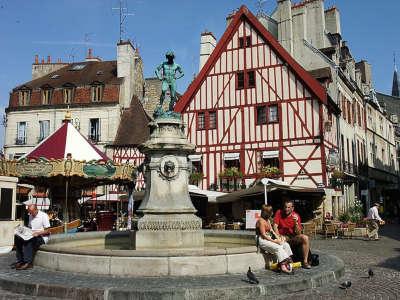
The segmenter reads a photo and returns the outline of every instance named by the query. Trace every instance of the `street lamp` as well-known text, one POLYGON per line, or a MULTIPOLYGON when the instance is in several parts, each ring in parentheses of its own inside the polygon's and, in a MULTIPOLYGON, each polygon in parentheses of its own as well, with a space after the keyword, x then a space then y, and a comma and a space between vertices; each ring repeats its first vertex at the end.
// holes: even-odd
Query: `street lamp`
POLYGON ((261 182, 264 186, 264 192, 265 202, 266 206, 268 204, 267 191, 267 184, 269 183, 269 179, 267 178, 263 178, 262 177, 261 182))

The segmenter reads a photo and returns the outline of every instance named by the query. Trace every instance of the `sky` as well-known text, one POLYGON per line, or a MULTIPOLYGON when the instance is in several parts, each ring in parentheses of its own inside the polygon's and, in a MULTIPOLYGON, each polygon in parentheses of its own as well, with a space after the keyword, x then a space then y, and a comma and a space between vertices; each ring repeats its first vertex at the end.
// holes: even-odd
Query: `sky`
MULTIPOLYGON (((94 55, 106 60, 116 60, 116 44, 119 39, 119 11, 112 8, 119 8, 120 0, 0 0, 0 108, 1 112, 8 106, 9 92, 16 86, 31 80, 31 69, 35 54, 46 60, 49 54, 54 62, 59 58, 64 62, 83 61, 89 48, 93 48, 94 55)), ((178 81, 178 91, 182 94, 198 71, 200 33, 206 30, 213 32, 218 41, 226 27, 226 16, 244 3, 255 15, 258 1, 222 0, 123 0, 122 3, 129 13, 124 22, 123 39, 129 39, 139 48, 144 64, 145 77, 153 77, 155 67, 164 60, 164 55, 167 50, 175 51, 176 61, 184 68, 185 76, 178 81)), ((347 42, 356 61, 364 59, 372 64, 374 85, 377 90, 384 93, 391 93, 393 70, 393 53, 396 53, 400 64, 400 29, 397 21, 400 8, 400 0, 386 0, 377 2, 373 0, 325 0, 325 9, 333 5, 339 8, 341 15, 342 36, 347 42)), ((276 6, 276 0, 265 0, 263 6, 264 12, 271 13, 276 6)), ((3 143, 3 131, 0 127, 0 147, 3 143)))

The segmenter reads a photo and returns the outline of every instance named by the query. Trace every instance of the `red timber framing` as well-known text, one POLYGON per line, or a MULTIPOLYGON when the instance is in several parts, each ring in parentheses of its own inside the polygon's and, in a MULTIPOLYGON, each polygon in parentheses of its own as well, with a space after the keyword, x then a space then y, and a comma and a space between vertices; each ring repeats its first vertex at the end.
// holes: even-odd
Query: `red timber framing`
POLYGON ((290 183, 314 187, 327 184, 326 171, 326 148, 336 147, 336 126, 331 126, 329 132, 325 132, 325 122, 331 113, 327 109, 327 95, 324 87, 299 65, 246 7, 242 6, 236 14, 201 71, 175 106, 175 111, 182 113, 183 120, 187 125, 186 130, 189 141, 197 145, 197 152, 202 154, 202 162, 204 177, 201 187, 208 188, 213 184, 218 184, 218 175, 224 168, 224 153, 235 153, 240 155, 240 168, 247 184, 253 180, 260 170, 263 154, 278 153, 279 166, 283 174, 282 179, 290 183), (208 127, 208 115, 211 111, 217 114, 216 128, 208 127), (248 45, 241 47, 239 39, 250 37, 248 45), (266 112, 266 117, 258 119, 257 112, 266 112))
MULTIPOLYGON (((125 163, 128 161, 134 164, 134 165, 138 166, 144 161, 145 155, 141 153, 138 149, 134 147, 124 146, 116 146, 114 147, 113 148, 113 161, 117 163, 125 163)), ((140 190, 145 187, 144 186, 144 181, 143 174, 139 172, 139 177, 137 178, 136 187, 135 185, 136 190, 140 190)))

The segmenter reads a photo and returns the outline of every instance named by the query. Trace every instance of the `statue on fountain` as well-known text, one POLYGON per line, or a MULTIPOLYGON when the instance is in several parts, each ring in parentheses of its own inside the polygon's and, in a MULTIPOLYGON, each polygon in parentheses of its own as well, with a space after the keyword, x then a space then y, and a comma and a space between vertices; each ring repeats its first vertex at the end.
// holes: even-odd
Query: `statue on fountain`
POLYGON ((179 114, 173 112, 174 107, 177 100, 176 97, 176 80, 183 77, 184 73, 180 65, 176 64, 174 61, 175 57, 173 51, 168 51, 166 54, 167 61, 165 61, 156 68, 155 73, 158 79, 162 81, 162 92, 160 98, 160 102, 155 110, 153 115, 155 118, 166 117, 180 118, 179 114), (165 99, 165 95, 168 90, 170 91, 170 99, 169 108, 165 113, 162 107, 165 99))

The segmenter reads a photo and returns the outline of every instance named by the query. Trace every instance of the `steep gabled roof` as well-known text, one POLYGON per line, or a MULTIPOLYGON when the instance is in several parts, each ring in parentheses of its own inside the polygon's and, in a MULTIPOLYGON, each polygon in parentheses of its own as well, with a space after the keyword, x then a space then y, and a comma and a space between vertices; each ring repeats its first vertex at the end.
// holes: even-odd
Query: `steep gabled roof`
POLYGON ((292 70, 300 79, 315 97, 322 102, 326 104, 327 102, 327 94, 325 88, 316 80, 302 67, 294 59, 272 35, 258 20, 248 9, 244 4, 236 13, 228 27, 200 72, 189 86, 185 93, 177 103, 174 110, 181 113, 189 103, 200 86, 222 53, 226 48, 229 41, 233 36, 240 25, 242 20, 245 19, 249 24, 255 28, 268 44, 277 54, 280 58, 288 64, 288 68, 292 70))
POLYGON ((137 146, 143 143, 149 138, 150 130, 147 124, 152 120, 147 114, 139 100, 135 95, 131 101, 130 107, 124 110, 121 119, 117 132, 116 137, 111 147, 126 146, 137 146))

